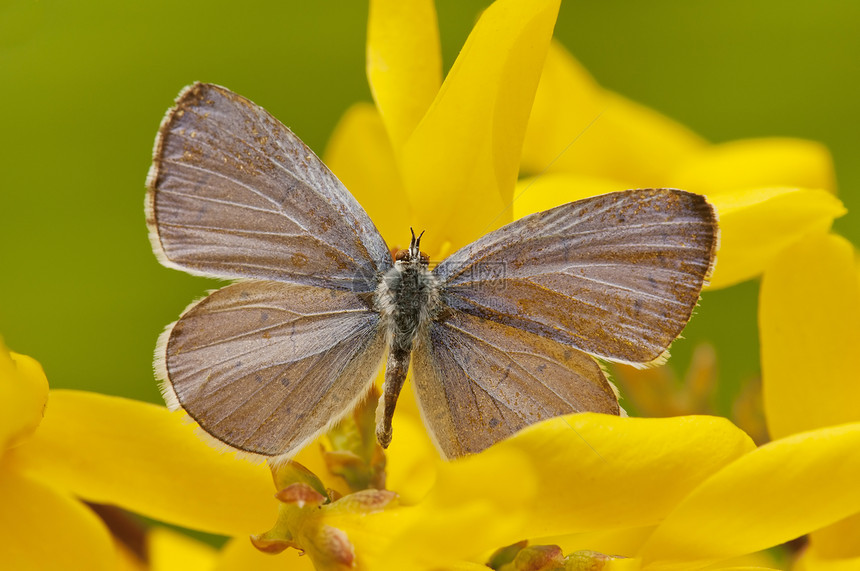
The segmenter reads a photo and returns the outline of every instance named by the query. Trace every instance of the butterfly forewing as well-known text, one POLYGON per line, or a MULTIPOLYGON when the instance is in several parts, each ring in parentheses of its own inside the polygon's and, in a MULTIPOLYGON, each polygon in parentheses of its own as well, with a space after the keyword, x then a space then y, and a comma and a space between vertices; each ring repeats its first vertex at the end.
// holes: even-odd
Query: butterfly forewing
POLYGON ((419 340, 413 354, 413 378, 423 416, 439 449, 449 458, 477 452, 535 422, 568 413, 587 411, 619 414, 617 397, 597 362, 586 354, 546 338, 461 312, 452 312, 444 320, 432 323, 419 340))
POLYGON ((714 261, 718 235, 715 211, 702 196, 672 189, 646 189, 607 194, 575 202, 524 217, 485 236, 446 259, 434 271, 443 284, 443 299, 450 308, 540 335, 600 357, 620 362, 647 363, 660 357, 688 322, 714 261))
POLYGON ((370 387, 385 351, 385 335, 378 316, 353 292, 273 282, 244 281, 219 289, 188 309, 166 333, 167 337, 160 346, 158 360, 168 380, 163 384, 168 401, 182 406, 208 434, 231 446, 249 452, 271 456, 291 454, 349 412, 370 387))
POLYGON ((292 132, 262 108, 222 87, 197 83, 183 91, 161 125, 148 182, 147 217, 154 248, 165 264, 198 274, 228 278, 245 277, 275 280, 333 288, 371 291, 376 285, 375 275, 391 266, 390 254, 378 231, 360 205, 318 158, 292 132))

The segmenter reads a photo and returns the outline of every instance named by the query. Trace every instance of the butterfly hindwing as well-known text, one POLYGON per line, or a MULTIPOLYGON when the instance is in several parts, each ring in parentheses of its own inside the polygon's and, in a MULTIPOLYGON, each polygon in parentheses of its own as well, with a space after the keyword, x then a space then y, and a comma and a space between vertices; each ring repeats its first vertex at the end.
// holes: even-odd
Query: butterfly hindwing
POLYGON ((159 346, 155 364, 166 381, 162 385, 169 404, 182 406, 206 433, 231 446, 247 452, 269 456, 290 455, 349 412, 370 387, 385 352, 385 335, 378 316, 353 292, 265 281, 244 281, 221 288, 188 309, 166 332, 159 346))
POLYGON ((461 312, 452 312, 443 320, 433 322, 417 341, 412 360, 413 381, 424 419, 438 447, 446 457, 453 458, 480 451, 530 424, 567 413, 587 411, 619 414, 617 397, 597 362, 586 354, 552 340, 461 312))

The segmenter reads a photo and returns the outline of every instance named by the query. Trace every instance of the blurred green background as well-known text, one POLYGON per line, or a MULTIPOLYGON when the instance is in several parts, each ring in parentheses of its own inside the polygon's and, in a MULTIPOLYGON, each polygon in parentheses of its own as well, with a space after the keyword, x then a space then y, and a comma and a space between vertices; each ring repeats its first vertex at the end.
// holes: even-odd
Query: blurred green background
MULTIPOLYGON (((157 335, 190 302, 218 284, 161 267, 150 250, 143 214, 144 184, 157 127, 179 89, 197 79, 222 84, 266 107, 320 154, 338 118, 352 102, 371 99, 363 70, 367 2, 247 2, 144 2, 0 0, 0 333, 13 350, 34 356, 45 366, 52 387, 71 387, 161 402, 150 365, 157 335)), ((602 84, 673 117, 714 142, 757 136, 793 136, 822 141, 834 154, 842 201, 853 211, 860 195, 860 3, 853 0, 797 1, 564 1, 555 34, 602 84)), ((672 366, 683 372, 696 342, 714 342, 720 366, 723 409, 740 382, 759 374, 756 317, 756 281, 707 294, 684 339, 673 346, 672 366)), ((446 69, 451 65, 486 0, 441 0, 437 3, 446 69)), ((851 214, 837 223, 836 229, 858 244, 860 231, 851 214)))

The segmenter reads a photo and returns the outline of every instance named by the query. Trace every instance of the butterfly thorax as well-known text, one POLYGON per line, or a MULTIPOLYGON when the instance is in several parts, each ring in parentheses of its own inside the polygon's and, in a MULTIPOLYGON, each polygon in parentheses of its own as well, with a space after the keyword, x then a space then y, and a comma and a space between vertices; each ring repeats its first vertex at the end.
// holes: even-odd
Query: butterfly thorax
POLYGON ((389 350, 384 386, 377 417, 377 436, 384 448, 391 439, 391 420, 398 395, 406 378, 413 344, 418 335, 440 311, 439 281, 429 269, 429 257, 419 249, 420 235, 417 239, 414 234, 409 249, 399 251, 395 257, 395 265, 384 274, 377 287, 374 303, 382 318, 382 326, 386 328, 389 350))
POLYGON ((389 346, 392 351, 410 351, 414 340, 420 329, 425 326, 438 310, 439 299, 438 280, 428 269, 426 262, 422 263, 420 259, 407 261, 400 260, 384 275, 377 289, 375 300, 388 334, 389 346))

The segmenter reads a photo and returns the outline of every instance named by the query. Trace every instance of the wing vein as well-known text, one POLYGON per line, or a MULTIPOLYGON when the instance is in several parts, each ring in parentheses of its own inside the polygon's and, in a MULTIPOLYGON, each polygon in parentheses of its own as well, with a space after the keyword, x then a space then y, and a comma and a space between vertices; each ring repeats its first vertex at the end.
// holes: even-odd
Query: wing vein
MULTIPOLYGON (((217 171, 198 165, 173 159, 169 159, 165 158, 163 162, 174 164, 178 170, 186 168, 209 174, 225 180, 258 196, 266 200, 277 208, 271 212, 284 216, 289 219, 282 207, 275 199, 259 190, 254 188, 238 179, 233 177, 222 171, 217 171)), ((211 147, 216 151, 215 147, 211 147)))

